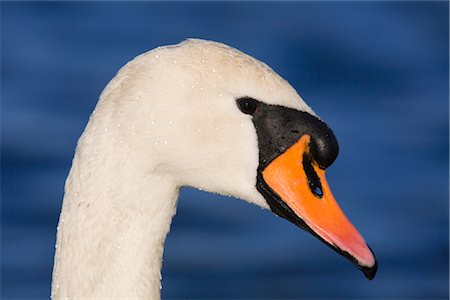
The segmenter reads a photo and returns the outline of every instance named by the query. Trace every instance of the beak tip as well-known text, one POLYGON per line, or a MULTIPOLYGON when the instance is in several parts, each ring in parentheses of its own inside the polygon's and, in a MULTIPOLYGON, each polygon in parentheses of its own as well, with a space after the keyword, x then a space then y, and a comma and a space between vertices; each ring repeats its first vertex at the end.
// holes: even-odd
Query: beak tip
POLYGON ((375 264, 375 265, 371 267, 361 267, 361 269, 365 276, 368 280, 372 280, 374 279, 378 269, 378 265, 376 261, 375 264))
POLYGON ((369 267, 365 266, 359 266, 362 271, 367 279, 369 280, 373 280, 374 279, 378 269, 378 263, 374 254, 371 248, 368 246, 370 250, 372 253, 374 259, 374 263, 373 266, 369 267))

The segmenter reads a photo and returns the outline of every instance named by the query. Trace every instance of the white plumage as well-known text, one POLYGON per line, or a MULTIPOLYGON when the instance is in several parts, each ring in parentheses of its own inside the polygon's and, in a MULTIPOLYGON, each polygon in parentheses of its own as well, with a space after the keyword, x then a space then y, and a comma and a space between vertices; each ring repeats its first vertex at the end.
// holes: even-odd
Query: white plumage
POLYGON ((87 126, 78 143, 72 167, 66 182, 63 206, 60 217, 51 296, 55 299, 72 298, 135 298, 156 299, 160 298, 160 275, 163 247, 176 207, 179 187, 186 185, 217 193, 237 197, 267 209, 267 203, 255 187, 258 154, 257 137, 250 116, 241 113, 236 105, 235 98, 248 95, 266 103, 282 105, 314 114, 290 85, 265 64, 235 49, 220 43, 191 39, 174 46, 160 47, 138 56, 121 69, 104 90, 87 126))

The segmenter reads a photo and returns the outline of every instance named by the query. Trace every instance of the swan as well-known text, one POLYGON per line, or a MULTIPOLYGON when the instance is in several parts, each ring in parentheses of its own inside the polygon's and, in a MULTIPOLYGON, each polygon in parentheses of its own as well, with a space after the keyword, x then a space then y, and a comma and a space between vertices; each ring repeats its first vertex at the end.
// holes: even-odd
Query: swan
POLYGON ((265 64, 240 51, 221 43, 197 39, 189 39, 176 45, 159 47, 138 56, 124 66, 104 89, 83 133, 78 141, 71 168, 65 184, 65 192, 58 225, 51 294, 53 299, 95 298, 160 299, 162 257, 165 239, 176 211, 180 186, 188 186, 214 193, 236 197, 263 208, 268 209, 314 235, 320 240, 353 262, 371 280, 375 275, 378 266, 373 252, 340 209, 331 192, 325 177, 325 169, 332 164, 338 154, 338 144, 332 131, 301 98, 291 85, 265 64))

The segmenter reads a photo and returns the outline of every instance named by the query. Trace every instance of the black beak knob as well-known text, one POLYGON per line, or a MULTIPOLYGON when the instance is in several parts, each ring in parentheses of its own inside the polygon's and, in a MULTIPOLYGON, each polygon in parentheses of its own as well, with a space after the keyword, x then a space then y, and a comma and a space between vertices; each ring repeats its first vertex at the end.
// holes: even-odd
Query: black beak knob
POLYGON ((321 123, 316 123, 316 127, 311 134, 310 149, 313 160, 318 164, 320 168, 324 169, 330 166, 334 162, 337 157, 339 150, 339 146, 336 138, 334 134, 330 128, 323 122, 319 121, 321 123))

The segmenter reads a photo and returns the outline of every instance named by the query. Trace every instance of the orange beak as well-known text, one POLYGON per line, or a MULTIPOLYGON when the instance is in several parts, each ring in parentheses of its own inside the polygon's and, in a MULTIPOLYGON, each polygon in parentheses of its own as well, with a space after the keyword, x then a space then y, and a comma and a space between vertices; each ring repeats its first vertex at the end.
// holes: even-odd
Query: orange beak
POLYGON ((293 214, 297 224, 315 235, 336 251, 353 261, 364 273, 368 279, 373 279, 377 269, 375 256, 363 238, 347 218, 338 205, 330 189, 325 177, 325 170, 320 168, 311 157, 309 147, 310 135, 303 135, 300 140, 272 161, 261 173, 264 181, 270 190, 271 194, 276 194, 283 202, 281 206, 287 205, 293 214))

